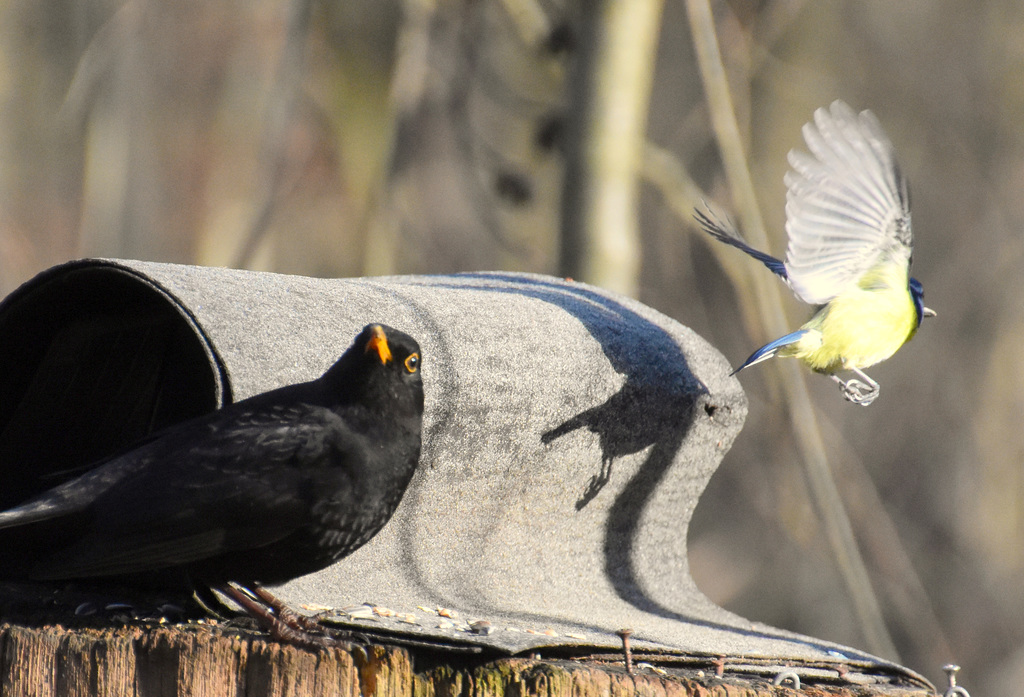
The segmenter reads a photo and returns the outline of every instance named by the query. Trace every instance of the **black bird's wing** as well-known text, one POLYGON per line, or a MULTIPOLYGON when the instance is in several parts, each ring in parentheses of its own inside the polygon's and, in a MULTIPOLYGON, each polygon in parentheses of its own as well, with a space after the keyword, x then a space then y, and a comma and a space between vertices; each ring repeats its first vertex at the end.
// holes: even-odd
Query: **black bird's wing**
POLYGON ((262 547, 277 542, 309 522, 316 492, 326 490, 349 492, 353 489, 351 460, 367 450, 362 438, 339 415, 326 408, 304 404, 272 405, 258 410, 215 414, 171 430, 155 441, 119 457, 16 508, 0 513, 0 532, 33 534, 33 528, 47 528, 45 539, 59 542, 22 551, 30 577, 41 580, 129 574, 189 564, 225 553, 262 547))

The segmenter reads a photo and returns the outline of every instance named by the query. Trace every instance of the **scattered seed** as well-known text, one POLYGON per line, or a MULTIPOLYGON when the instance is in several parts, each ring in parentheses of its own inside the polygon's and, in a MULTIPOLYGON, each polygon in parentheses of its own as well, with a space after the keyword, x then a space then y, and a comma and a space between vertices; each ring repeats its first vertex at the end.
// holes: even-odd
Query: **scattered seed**
POLYGON ((163 615, 183 615, 186 611, 178 605, 171 603, 166 603, 159 606, 158 609, 163 615))
POLYGON ((667 671, 659 667, 654 665, 647 662, 640 662, 636 664, 636 668, 643 669, 647 669, 659 675, 663 676, 668 675, 667 671))
POLYGON ((375 619, 374 610, 371 606, 363 604, 365 605, 357 605, 347 606, 341 609, 341 613, 346 615, 353 619, 375 619))
POLYGON ((131 611, 134 609, 133 606, 127 603, 114 602, 106 605, 104 609, 107 611, 131 611))
POLYGON ((586 636, 580 634, 574 633, 566 633, 565 636, 572 639, 581 640, 585 640, 586 636))
POLYGON ((450 618, 455 618, 459 615, 457 612, 447 608, 438 607, 436 611, 439 616, 450 618))
POLYGON ((395 611, 385 607, 376 606, 372 608, 372 609, 375 614, 382 617, 389 617, 394 616, 397 614, 395 611))
POLYGON ((469 623, 469 628, 472 633, 483 635, 488 635, 492 633, 494 628, 489 621, 483 620, 477 620, 469 623))

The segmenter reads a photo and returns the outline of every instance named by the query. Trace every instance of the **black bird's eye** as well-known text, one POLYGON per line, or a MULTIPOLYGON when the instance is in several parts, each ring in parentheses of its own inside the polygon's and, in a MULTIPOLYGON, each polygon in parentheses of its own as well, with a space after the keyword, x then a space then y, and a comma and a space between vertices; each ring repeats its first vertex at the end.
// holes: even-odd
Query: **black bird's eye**
POLYGON ((404 363, 406 369, 408 373, 414 373, 418 370, 420 362, 420 357, 418 353, 414 353, 407 357, 404 363))

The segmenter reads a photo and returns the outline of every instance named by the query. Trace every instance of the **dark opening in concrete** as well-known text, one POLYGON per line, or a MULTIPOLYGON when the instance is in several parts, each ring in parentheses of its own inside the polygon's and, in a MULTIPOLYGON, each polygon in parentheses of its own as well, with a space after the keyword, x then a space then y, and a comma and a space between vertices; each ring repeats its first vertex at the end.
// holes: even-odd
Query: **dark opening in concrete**
POLYGON ((22 286, 0 304, 0 369, 5 372, 0 384, 0 470, 4 479, 0 492, 0 509, 14 505, 79 473, 82 467, 113 454, 153 431, 215 409, 231 397, 210 346, 188 314, 167 294, 147 280, 123 267, 93 263, 86 265, 73 263, 50 270, 22 286))

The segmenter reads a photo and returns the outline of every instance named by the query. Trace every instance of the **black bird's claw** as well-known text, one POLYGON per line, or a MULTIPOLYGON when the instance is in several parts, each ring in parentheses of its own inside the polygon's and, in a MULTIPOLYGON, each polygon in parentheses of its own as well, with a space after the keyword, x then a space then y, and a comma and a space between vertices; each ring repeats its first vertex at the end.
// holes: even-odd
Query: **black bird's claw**
POLYGON ((366 650, 358 644, 328 635, 324 627, 316 619, 298 613, 266 589, 256 586, 252 589, 240 587, 229 582, 218 588, 235 602, 276 640, 310 649, 342 648, 360 656, 361 660, 367 661, 366 650))

